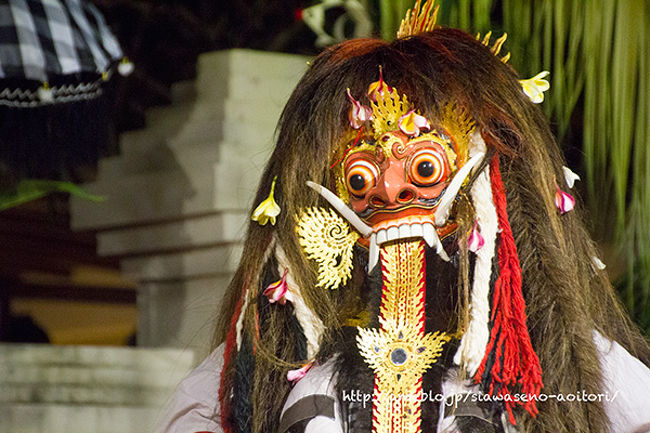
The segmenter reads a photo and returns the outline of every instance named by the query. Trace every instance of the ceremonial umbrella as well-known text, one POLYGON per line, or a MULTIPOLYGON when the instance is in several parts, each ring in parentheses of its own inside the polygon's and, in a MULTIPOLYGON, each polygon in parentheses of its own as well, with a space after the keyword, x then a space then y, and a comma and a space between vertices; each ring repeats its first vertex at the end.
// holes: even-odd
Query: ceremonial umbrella
POLYGON ((94 98, 100 94, 102 82, 108 80, 118 64, 122 72, 129 72, 130 64, 119 62, 124 58, 119 44, 108 28, 101 13, 91 4, 82 0, 6 0, 0 6, 0 104, 17 107, 29 107, 94 98))
POLYGON ((1 0, 0 5, 0 159, 17 177, 70 178, 70 170, 81 166, 85 168, 94 166, 109 141, 110 133, 110 102, 100 97, 108 81, 116 70, 127 75, 133 66, 125 60, 118 42, 111 32, 99 10, 86 0, 1 0))

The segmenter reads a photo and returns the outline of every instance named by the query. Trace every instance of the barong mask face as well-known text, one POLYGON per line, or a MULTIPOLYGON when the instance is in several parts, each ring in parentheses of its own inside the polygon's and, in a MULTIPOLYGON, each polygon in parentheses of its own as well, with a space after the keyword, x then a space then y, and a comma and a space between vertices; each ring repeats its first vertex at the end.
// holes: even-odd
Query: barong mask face
POLYGON ((350 206, 372 230, 370 242, 378 245, 398 239, 415 238, 424 238, 430 247, 435 247, 444 259, 449 260, 440 244, 440 237, 449 233, 449 228, 443 227, 436 230, 433 211, 438 207, 440 200, 457 168, 457 163, 462 163, 458 157, 458 146, 447 133, 432 128, 429 121, 410 106, 406 97, 385 83, 380 70, 380 79, 369 86, 368 97, 371 102, 371 109, 363 106, 361 111, 373 113, 363 124, 355 117, 359 103, 353 99, 350 111, 350 125, 358 131, 357 138, 347 148, 336 177, 338 194, 349 201, 350 206), (364 136, 364 128, 368 130, 364 136))
POLYGON ((433 134, 411 140, 402 131, 391 131, 382 135, 379 139, 383 146, 370 142, 364 142, 361 147, 351 152, 344 162, 346 186, 350 195, 350 205, 376 232, 378 227, 385 229, 395 227, 399 228, 401 224, 410 222, 409 216, 429 215, 438 203, 442 193, 449 183, 450 170, 448 161, 442 146, 449 145, 444 136, 433 134))
POLYGON ((409 104, 407 97, 385 83, 380 68, 378 81, 369 85, 368 94, 370 107, 363 105, 348 92, 350 102, 349 123, 351 128, 340 148, 339 157, 333 165, 338 195, 324 193, 325 188, 311 184, 367 239, 360 239, 361 243, 369 246, 369 271, 378 263, 379 246, 387 242, 401 239, 422 238, 445 262, 450 260, 440 241, 455 231, 456 225, 447 221, 451 205, 473 166, 480 161, 483 153, 468 161, 470 136, 474 130, 474 123, 464 110, 451 103, 443 112, 442 126, 432 127, 430 121, 409 104))

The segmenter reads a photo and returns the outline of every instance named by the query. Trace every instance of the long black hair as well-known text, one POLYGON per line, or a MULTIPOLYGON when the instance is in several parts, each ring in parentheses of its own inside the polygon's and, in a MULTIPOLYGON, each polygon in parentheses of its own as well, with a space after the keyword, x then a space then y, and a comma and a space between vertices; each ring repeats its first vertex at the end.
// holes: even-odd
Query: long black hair
MULTIPOLYGON (((294 278, 308 306, 328 330, 320 341, 323 347, 342 337, 344 324, 367 307, 363 292, 365 271, 358 266, 350 283, 334 292, 316 287, 316 272, 301 251, 295 230, 295 216, 307 206, 327 206, 304 184, 309 180, 328 186, 334 185, 331 165, 340 155, 344 136, 349 127, 346 119, 350 104, 345 95, 348 87, 353 95, 365 95, 368 84, 377 80, 381 65, 385 81, 408 96, 410 103, 434 122, 448 102, 455 101, 471 115, 488 146, 497 153, 506 190, 508 212, 521 265, 530 336, 541 363, 546 394, 600 392, 602 380, 598 354, 592 338, 594 330, 618 342, 647 364, 650 359, 649 346, 621 309, 605 273, 593 267, 592 258, 599 255, 583 224, 580 209, 560 216, 554 204, 555 184, 565 187, 562 174, 563 156, 540 109, 523 94, 516 72, 491 53, 490 49, 465 32, 452 29, 440 29, 388 43, 374 39, 351 40, 330 48, 315 58, 287 103, 278 126, 276 147, 264 171, 255 204, 265 199, 276 178, 275 197, 282 210, 275 225, 250 222, 241 262, 226 296, 216 334, 216 343, 230 340, 221 386, 222 417, 237 432, 236 424, 255 433, 277 430, 280 411, 290 389, 285 372, 305 362, 303 330, 295 322, 292 306, 269 305, 260 292, 271 278, 278 278, 269 249, 272 244, 282 246, 294 278), (235 324, 241 312, 243 316, 243 343, 239 354, 232 343, 235 324), (240 416, 250 417, 250 423, 232 422, 240 416)), ((608 421, 601 403, 564 403, 550 400, 539 404, 538 418, 522 417, 524 431, 546 432, 569 431, 608 431, 608 421)))

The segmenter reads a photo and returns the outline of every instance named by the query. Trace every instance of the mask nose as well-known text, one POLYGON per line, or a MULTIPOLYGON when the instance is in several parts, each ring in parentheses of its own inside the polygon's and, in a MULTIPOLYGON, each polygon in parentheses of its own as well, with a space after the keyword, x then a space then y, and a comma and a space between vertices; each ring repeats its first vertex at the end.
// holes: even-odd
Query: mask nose
POLYGON ((402 176, 395 170, 388 169, 379 180, 376 187, 372 190, 369 199, 369 206, 375 209, 391 208, 402 206, 410 203, 416 199, 416 193, 413 187, 405 182, 402 176))

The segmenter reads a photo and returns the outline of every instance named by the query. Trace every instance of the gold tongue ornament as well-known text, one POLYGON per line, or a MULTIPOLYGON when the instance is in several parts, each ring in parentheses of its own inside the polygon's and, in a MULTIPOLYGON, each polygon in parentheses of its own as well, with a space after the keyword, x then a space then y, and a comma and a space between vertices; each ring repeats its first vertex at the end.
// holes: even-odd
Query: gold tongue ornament
POLYGON ((422 378, 425 371, 433 365, 441 354, 444 343, 451 338, 443 333, 425 333, 425 299, 426 289, 425 244, 423 240, 405 240, 383 245, 380 250, 383 283, 379 322, 380 328, 358 329, 357 343, 361 354, 375 373, 375 382, 373 396, 373 433, 413 433, 421 431, 422 378))

